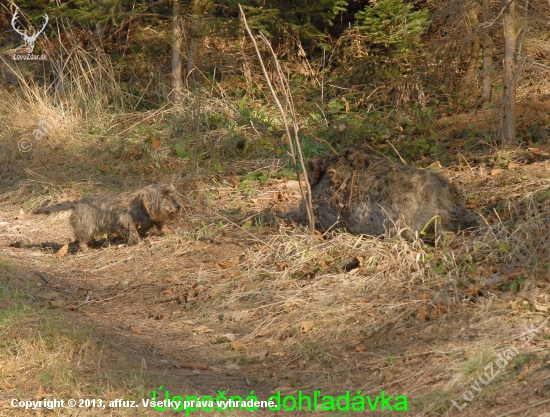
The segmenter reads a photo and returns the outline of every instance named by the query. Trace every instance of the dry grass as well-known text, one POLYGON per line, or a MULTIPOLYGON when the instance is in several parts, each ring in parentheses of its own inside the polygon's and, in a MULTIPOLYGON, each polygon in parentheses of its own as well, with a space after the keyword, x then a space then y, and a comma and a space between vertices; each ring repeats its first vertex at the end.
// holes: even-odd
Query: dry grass
MULTIPOLYGON (((48 255, 38 256, 36 267, 55 278, 60 287, 72 289, 64 305, 79 305, 77 316, 70 320, 76 328, 93 324, 94 330, 83 337, 56 336, 49 351, 41 341, 49 326, 27 336, 20 344, 32 363, 42 363, 49 354, 52 367, 29 367, 27 378, 37 380, 65 360, 70 363, 66 378, 80 381, 81 391, 71 391, 70 384, 51 377, 47 386, 60 386, 59 392, 86 397, 93 391, 108 399, 120 394, 108 384, 128 368, 135 377, 123 376, 117 381, 137 378, 123 396, 145 398, 170 375, 186 395, 211 393, 223 385, 239 393, 243 388, 233 378, 244 373, 262 397, 278 389, 287 394, 316 389, 338 393, 348 389, 378 395, 381 390, 409 397, 415 415, 455 415, 451 400, 458 400, 500 350, 513 344, 523 351, 503 375, 486 387, 462 413, 475 416, 485 407, 507 410, 501 398, 526 395, 524 385, 517 385, 518 377, 543 390, 545 377, 543 352, 547 349, 548 327, 544 327, 527 348, 518 337, 525 324, 541 326, 548 311, 548 263, 542 255, 548 253, 547 225, 550 212, 544 196, 547 190, 534 179, 524 184, 523 197, 501 203, 494 215, 486 214, 489 224, 474 233, 442 236, 434 245, 387 236, 381 240, 335 232, 311 243, 307 230, 283 224, 276 230, 264 227, 247 229, 257 240, 228 223, 200 204, 187 206, 185 218, 172 238, 152 238, 140 247, 102 249, 54 260, 48 255), (170 365, 196 361, 209 364, 212 370, 183 372, 149 358, 147 370, 166 376, 138 378, 140 366, 110 358, 105 361, 116 371, 99 381, 87 379, 88 373, 123 340, 131 340, 132 350, 142 355, 151 348, 170 365), (526 278, 516 291, 501 291, 501 285, 526 278), (246 346, 243 351, 230 350, 232 338, 246 346), (86 291, 92 291, 94 303, 83 303, 86 291), (108 340, 107 346, 99 347, 93 340, 108 340), (185 298, 182 305, 177 301, 180 294, 185 298)), ((180 190, 192 190, 215 210, 237 220, 238 216, 226 213, 239 201, 244 213, 260 211, 280 193, 294 199, 296 190, 284 187, 285 181, 273 180, 252 192, 229 186, 208 184, 208 178, 194 176, 194 180, 179 183, 180 190)), ((55 232, 67 219, 54 217, 47 220, 53 229, 49 233, 39 227, 33 232, 33 241, 63 241, 69 236, 55 232)), ((24 253, 32 249, 11 250, 4 245, 2 256, 27 271, 24 253)), ((485 192, 496 195, 489 182, 501 180, 484 177, 478 200, 483 200, 485 192)), ((11 284, 33 295, 37 291, 13 276, 11 284)), ((545 164, 525 168, 521 175, 532 171, 544 178, 545 164)), ((13 370, 15 359, 5 350, 3 362, 13 370)), ((50 190, 56 199, 66 198, 56 190, 50 190)), ((454 174, 468 176, 469 170, 454 174)))

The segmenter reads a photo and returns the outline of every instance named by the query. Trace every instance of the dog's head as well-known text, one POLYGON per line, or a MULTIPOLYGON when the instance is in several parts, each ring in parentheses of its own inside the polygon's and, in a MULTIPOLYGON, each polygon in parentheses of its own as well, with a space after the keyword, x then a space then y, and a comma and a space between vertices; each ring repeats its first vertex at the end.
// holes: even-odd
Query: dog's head
POLYGON ((171 185, 155 184, 147 187, 142 198, 142 203, 152 220, 158 222, 162 222, 174 216, 181 211, 181 204, 178 199, 176 189, 171 185))

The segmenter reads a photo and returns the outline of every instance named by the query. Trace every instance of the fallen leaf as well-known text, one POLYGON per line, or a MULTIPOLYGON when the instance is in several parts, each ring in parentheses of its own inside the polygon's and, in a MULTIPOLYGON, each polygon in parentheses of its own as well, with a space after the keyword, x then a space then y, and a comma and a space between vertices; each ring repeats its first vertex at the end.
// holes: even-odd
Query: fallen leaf
POLYGON ((499 174, 504 171, 502 170, 504 169, 500 169, 496 168, 491 170, 490 175, 494 176, 499 174))
POLYGON ((469 287, 464 289, 463 291, 465 294, 472 295, 477 295, 479 292, 481 288, 479 285, 472 285, 469 287))
POLYGON ((223 270, 231 268, 235 266, 236 264, 230 261, 224 260, 226 261, 221 261, 216 264, 216 269, 219 270, 223 270))
POLYGON ((159 303, 165 303, 174 301, 178 301, 179 303, 183 303, 187 302, 187 298, 186 294, 181 293, 179 294, 170 294, 166 295, 158 300, 159 303))
POLYGON ((515 162, 510 162, 508 165, 508 169, 514 169, 520 167, 520 164, 514 163, 515 162))
POLYGON ((66 256, 69 246, 67 242, 66 244, 61 247, 52 257, 59 258, 66 256))
POLYGON ((365 266, 366 261, 369 259, 371 255, 369 251, 361 251, 361 252, 357 254, 355 258, 358 263, 359 267, 361 267, 365 266))
POLYGON ((238 341, 232 341, 230 345, 232 349, 238 351, 242 351, 246 349, 246 346, 242 343, 238 341))
POLYGON ((310 320, 311 321, 305 321, 301 323, 300 328, 300 332, 303 333, 308 333, 312 328, 314 324, 314 321, 310 320))
POLYGON ((289 262, 280 262, 282 263, 278 263, 277 266, 278 270, 280 270, 280 271, 288 269, 291 265, 291 263, 289 262))
POLYGON ((524 272, 520 271, 516 271, 505 274, 502 274, 502 279, 507 280, 512 280, 517 278, 524 272))
POLYGON ((354 349, 355 352, 363 352, 367 350, 365 346, 361 345, 357 346, 354 349))
POLYGON ((210 333, 215 331, 209 328, 204 325, 201 325, 197 327, 191 330, 194 331, 206 333, 210 333))
POLYGON ((152 143, 152 147, 155 151, 156 150, 160 147, 161 143, 162 142, 158 139, 153 139, 151 145, 152 143))
POLYGON ((131 327, 132 333, 136 335, 138 335, 142 334, 142 331, 139 329, 132 326, 131 327))
POLYGON ((418 317, 423 321, 426 321, 426 310, 425 306, 420 306, 418 313, 418 317))
POLYGON ((281 357, 286 355, 286 352, 275 352, 271 354, 272 356, 281 357))
POLYGON ((196 363, 190 362, 188 363, 184 363, 180 365, 182 368, 193 369, 203 370, 207 370, 209 369, 209 365, 205 363, 196 363))
POLYGON ((40 386, 36 395, 34 396, 35 400, 39 401, 40 400, 44 398, 47 394, 46 390, 42 387, 44 386, 40 386))

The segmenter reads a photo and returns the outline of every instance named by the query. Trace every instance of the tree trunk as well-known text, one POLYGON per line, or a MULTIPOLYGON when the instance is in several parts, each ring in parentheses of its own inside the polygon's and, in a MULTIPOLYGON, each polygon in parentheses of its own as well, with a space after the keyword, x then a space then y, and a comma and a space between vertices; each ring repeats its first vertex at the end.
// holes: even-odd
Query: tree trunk
POLYGON ((502 119, 503 133, 503 144, 511 144, 515 143, 516 133, 516 90, 515 67, 516 34, 515 25, 515 5, 513 0, 502 0, 503 13, 502 17, 504 37, 504 52, 503 75, 502 119))
MULTIPOLYGON (((202 15, 205 11, 206 7, 205 2, 200 0, 193 0, 191 3, 191 15, 189 20, 188 47, 187 52, 188 56, 186 80, 189 84, 189 79, 193 72, 196 66, 196 60, 198 55, 199 35, 202 26, 201 23, 202 15)), ((194 77, 192 82, 196 83, 196 79, 194 77)))
MULTIPOLYGON (((491 28, 489 27, 482 34, 482 54, 483 58, 482 81, 482 104, 484 108, 490 103, 492 92, 492 81, 493 59, 494 45, 491 36, 491 28)), ((488 1, 482 1, 482 18, 484 23, 487 23, 489 18, 489 6, 488 1)))
POLYGON ((473 85, 475 74, 478 67, 478 61, 480 49, 480 41, 478 36, 475 36, 472 42, 472 45, 470 53, 470 58, 466 72, 463 82, 464 86, 471 94, 474 92, 473 85))
POLYGON ((479 34, 476 33, 479 25, 479 14, 481 11, 481 7, 477 1, 471 1, 467 3, 468 11, 468 16, 471 26, 471 31, 473 38, 471 42, 470 57, 463 81, 463 85, 467 90, 469 96, 472 96, 476 90, 473 86, 474 81, 477 69, 478 69, 478 64, 480 48, 480 41, 479 34))
POLYGON ((181 7, 180 0, 173 0, 173 12, 172 35, 172 74, 173 82, 172 84, 174 99, 176 103, 181 103, 183 100, 183 78, 182 80, 183 73, 182 54, 181 54, 183 42, 183 36, 181 22, 181 7))

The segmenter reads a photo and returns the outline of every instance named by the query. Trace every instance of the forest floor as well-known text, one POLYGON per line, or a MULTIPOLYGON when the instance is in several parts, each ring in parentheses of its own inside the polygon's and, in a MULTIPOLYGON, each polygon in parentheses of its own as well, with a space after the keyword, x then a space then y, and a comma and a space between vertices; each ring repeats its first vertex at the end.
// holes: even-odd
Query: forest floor
MULTIPOLYGON (((0 193, 0 416, 26 415, 25 410, 12 408, 10 400, 69 399, 135 400, 139 408, 112 407, 32 412, 39 415, 151 415, 158 412, 142 406, 142 399, 151 399, 153 391, 172 396, 247 396, 252 392, 261 401, 280 391, 283 397, 315 394, 342 396, 349 389, 350 396, 393 397, 388 404, 398 406, 395 396, 407 396, 407 411, 384 411, 380 403, 364 415, 453 416, 550 416, 550 303, 548 297, 550 286, 550 146, 544 144, 503 152, 494 150, 490 161, 443 167, 431 164, 463 189, 468 207, 482 214, 486 223, 478 230, 446 236, 433 244, 396 238, 374 238, 337 232, 311 239, 304 227, 287 224, 269 227, 251 217, 267 208, 281 211, 299 204, 298 181, 283 178, 247 183, 232 175, 189 174, 169 177, 182 195, 184 209, 180 218, 170 224, 172 235, 148 237, 133 247, 111 240, 82 254, 71 247, 66 255, 62 246, 72 240, 66 212, 45 216, 30 215, 29 200, 40 205, 100 192, 120 193, 120 183, 105 184, 91 179, 69 178, 61 185, 53 185, 48 172, 27 171, 29 177, 4 182, 0 193)), ((470 115, 440 120, 441 131, 449 137, 474 122, 489 124, 491 119, 470 115)), ((281 160, 247 161, 248 172, 275 172, 284 164, 281 160)), ((316 411, 316 415, 363 415, 354 411, 316 411)), ((143 176, 128 177, 125 182, 143 185, 143 176)), ((191 415, 218 415, 222 412, 196 410, 191 415)), ((228 415, 250 415, 245 411, 228 411, 228 415)), ((279 415, 294 415, 300 412, 281 410, 279 415)), ((540 105, 528 107, 536 114, 540 105)))

